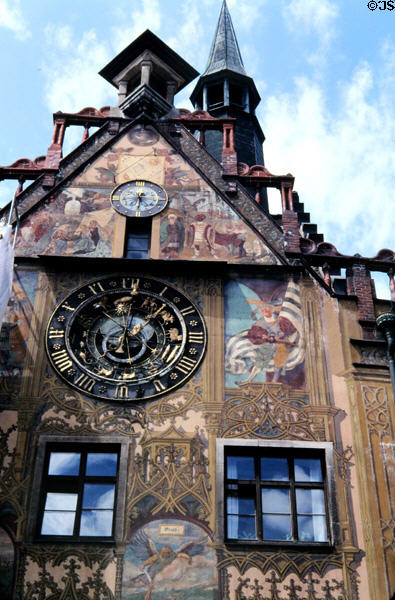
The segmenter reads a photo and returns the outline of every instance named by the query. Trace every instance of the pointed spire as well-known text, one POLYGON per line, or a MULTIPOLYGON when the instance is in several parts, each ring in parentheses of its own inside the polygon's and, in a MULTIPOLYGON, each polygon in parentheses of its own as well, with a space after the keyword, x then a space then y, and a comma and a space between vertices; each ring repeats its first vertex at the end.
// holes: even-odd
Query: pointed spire
POLYGON ((230 70, 243 75, 247 75, 244 67, 230 14, 225 0, 223 0, 222 6, 216 31, 210 52, 208 64, 203 75, 207 75, 224 70, 230 70))

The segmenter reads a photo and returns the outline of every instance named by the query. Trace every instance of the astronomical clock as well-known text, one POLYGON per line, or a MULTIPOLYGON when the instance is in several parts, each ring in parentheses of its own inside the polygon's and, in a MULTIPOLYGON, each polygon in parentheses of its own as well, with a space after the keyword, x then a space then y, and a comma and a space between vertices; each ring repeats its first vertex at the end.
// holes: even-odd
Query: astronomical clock
POLYGON ((76 289, 57 306, 50 319, 46 334, 46 346, 48 355, 53 367, 65 381, 82 392, 104 400, 129 401, 156 397, 183 384, 200 365, 206 346, 206 327, 199 309, 187 296, 171 285, 161 280, 151 278, 117 275, 92 281, 76 289))

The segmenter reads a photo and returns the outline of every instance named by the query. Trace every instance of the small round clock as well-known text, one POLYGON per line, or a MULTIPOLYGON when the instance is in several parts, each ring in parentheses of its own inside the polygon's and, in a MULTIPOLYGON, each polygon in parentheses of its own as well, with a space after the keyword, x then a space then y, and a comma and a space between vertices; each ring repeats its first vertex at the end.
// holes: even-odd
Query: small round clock
POLYGON ((150 217, 159 213, 166 207, 168 200, 166 191, 159 184, 144 180, 134 180, 120 184, 112 191, 111 198, 111 202, 114 209, 121 214, 130 217, 150 217))
POLYGON ((115 275, 90 282, 76 289, 57 306, 48 324, 46 335, 46 347, 49 359, 56 372, 68 383, 83 393, 105 400, 130 401, 153 398, 170 391, 183 384, 197 369, 204 355, 206 344, 206 326, 200 311, 188 297, 166 282, 152 278, 115 275))

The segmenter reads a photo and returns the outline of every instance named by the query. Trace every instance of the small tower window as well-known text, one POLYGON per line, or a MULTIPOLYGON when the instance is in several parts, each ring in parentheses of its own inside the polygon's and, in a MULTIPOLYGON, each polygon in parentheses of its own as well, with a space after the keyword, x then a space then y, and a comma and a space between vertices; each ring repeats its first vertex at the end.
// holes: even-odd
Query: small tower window
POLYGON ((136 75, 128 81, 127 86, 127 95, 129 95, 131 93, 139 86, 141 77, 138 73, 138 75, 136 75))
POLYGON ((151 231, 151 219, 141 220, 128 219, 126 233, 125 250, 124 254, 126 258, 141 259, 149 258, 151 231))
POLYGON ((214 108, 214 107, 222 105, 224 101, 224 97, 223 84, 221 83, 209 87, 208 92, 208 102, 209 108, 214 108))
POLYGON ((156 74, 151 73, 150 80, 150 87, 154 89, 157 92, 163 97, 166 98, 167 92, 166 82, 161 79, 155 75, 156 74))
POLYGON ((232 84, 230 84, 230 103, 234 105, 237 105, 243 107, 244 104, 243 99, 243 88, 239 86, 232 84))

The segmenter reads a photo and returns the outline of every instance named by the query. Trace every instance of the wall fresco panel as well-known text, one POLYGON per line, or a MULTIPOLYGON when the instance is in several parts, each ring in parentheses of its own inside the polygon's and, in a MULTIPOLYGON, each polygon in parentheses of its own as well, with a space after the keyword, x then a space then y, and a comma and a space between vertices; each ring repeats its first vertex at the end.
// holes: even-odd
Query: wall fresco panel
POLYGON ((225 287, 225 385, 229 388, 235 388, 243 383, 271 382, 288 384, 295 388, 305 389, 304 350, 301 301, 299 284, 290 279, 280 276, 276 278, 230 280, 225 287))
POLYGON ((209 545, 209 537, 206 532, 196 525, 188 521, 176 519, 162 519, 149 523, 137 531, 126 548, 124 562, 121 600, 169 600, 218 600, 218 592, 215 553, 209 545))
POLYGON ((150 180, 165 186, 169 197, 169 205, 159 218, 160 228, 153 227, 153 234, 157 237, 151 241, 151 257, 166 259, 222 260, 232 263, 267 264, 277 264, 277 260, 264 244, 262 240, 177 152, 151 127, 136 126, 126 134, 111 148, 93 161, 68 185, 48 199, 23 220, 17 242, 17 253, 20 257, 35 254, 95 257, 111 257, 114 234, 115 214, 110 202, 111 191, 116 186, 126 181, 136 179, 150 180))

